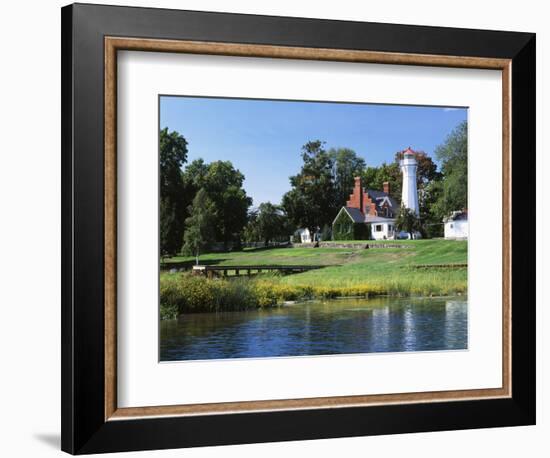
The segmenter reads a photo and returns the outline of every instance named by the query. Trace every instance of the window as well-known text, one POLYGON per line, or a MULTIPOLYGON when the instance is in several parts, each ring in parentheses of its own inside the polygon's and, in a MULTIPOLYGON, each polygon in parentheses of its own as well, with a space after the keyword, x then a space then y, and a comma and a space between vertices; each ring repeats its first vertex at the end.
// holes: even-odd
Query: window
POLYGON ((382 232, 382 225, 376 225, 375 228, 375 232, 382 232))

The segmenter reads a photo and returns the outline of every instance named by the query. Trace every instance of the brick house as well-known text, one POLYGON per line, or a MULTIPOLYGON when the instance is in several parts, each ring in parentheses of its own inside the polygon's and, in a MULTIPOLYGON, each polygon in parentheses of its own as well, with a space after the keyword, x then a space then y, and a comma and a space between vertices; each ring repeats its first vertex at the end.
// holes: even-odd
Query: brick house
POLYGON ((361 177, 356 177, 353 192, 346 204, 337 214, 332 225, 333 238, 337 240, 372 239, 379 240, 395 238, 395 219, 399 210, 399 204, 390 195, 390 186, 388 182, 384 183, 383 191, 367 189, 362 186, 361 177))

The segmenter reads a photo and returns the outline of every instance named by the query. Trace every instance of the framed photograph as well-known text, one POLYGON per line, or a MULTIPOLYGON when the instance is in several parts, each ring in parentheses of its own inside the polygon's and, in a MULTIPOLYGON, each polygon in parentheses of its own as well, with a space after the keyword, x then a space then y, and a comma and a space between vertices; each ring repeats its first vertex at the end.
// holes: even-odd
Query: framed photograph
POLYGON ((76 4, 62 8, 62 449, 77 454, 535 424, 535 157, 535 34, 525 33, 76 4))

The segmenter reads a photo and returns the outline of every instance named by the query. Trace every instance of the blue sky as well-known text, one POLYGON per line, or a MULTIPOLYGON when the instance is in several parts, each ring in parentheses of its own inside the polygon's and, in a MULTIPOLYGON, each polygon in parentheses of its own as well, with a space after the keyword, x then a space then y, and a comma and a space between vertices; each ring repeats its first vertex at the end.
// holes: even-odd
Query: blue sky
POLYGON ((254 207, 265 201, 279 204, 283 194, 290 189, 288 177, 299 172, 301 165, 301 148, 307 141, 319 139, 326 142, 325 148, 338 147, 351 148, 371 166, 392 161, 395 153, 410 146, 414 150, 422 150, 431 155, 458 123, 467 118, 467 108, 457 108, 317 102, 307 102, 165 96, 160 96, 160 128, 168 127, 170 131, 176 130, 188 140, 188 163, 200 157, 207 162, 218 160, 230 160, 245 176, 244 188, 254 201, 254 207))

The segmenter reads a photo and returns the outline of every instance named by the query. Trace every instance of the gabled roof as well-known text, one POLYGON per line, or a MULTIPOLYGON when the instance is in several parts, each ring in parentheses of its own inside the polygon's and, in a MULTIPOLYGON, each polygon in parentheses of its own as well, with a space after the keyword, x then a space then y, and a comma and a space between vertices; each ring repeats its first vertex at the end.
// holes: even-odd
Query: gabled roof
POLYGON ((333 221, 333 225, 338 218, 343 211, 347 214, 354 223, 364 223, 365 221, 365 217, 362 212, 358 209, 356 208, 343 206, 336 216, 333 221))
POLYGON ((367 189, 366 191, 374 203, 375 203, 377 212, 382 213, 382 206, 384 201, 388 201, 392 211, 393 215, 397 215, 399 209, 399 205, 395 199, 388 194, 382 191, 367 189))
POLYGON ((365 221, 365 217, 361 211, 359 209, 350 207, 343 207, 343 208, 348 214, 354 222, 358 223, 362 223, 365 221))

